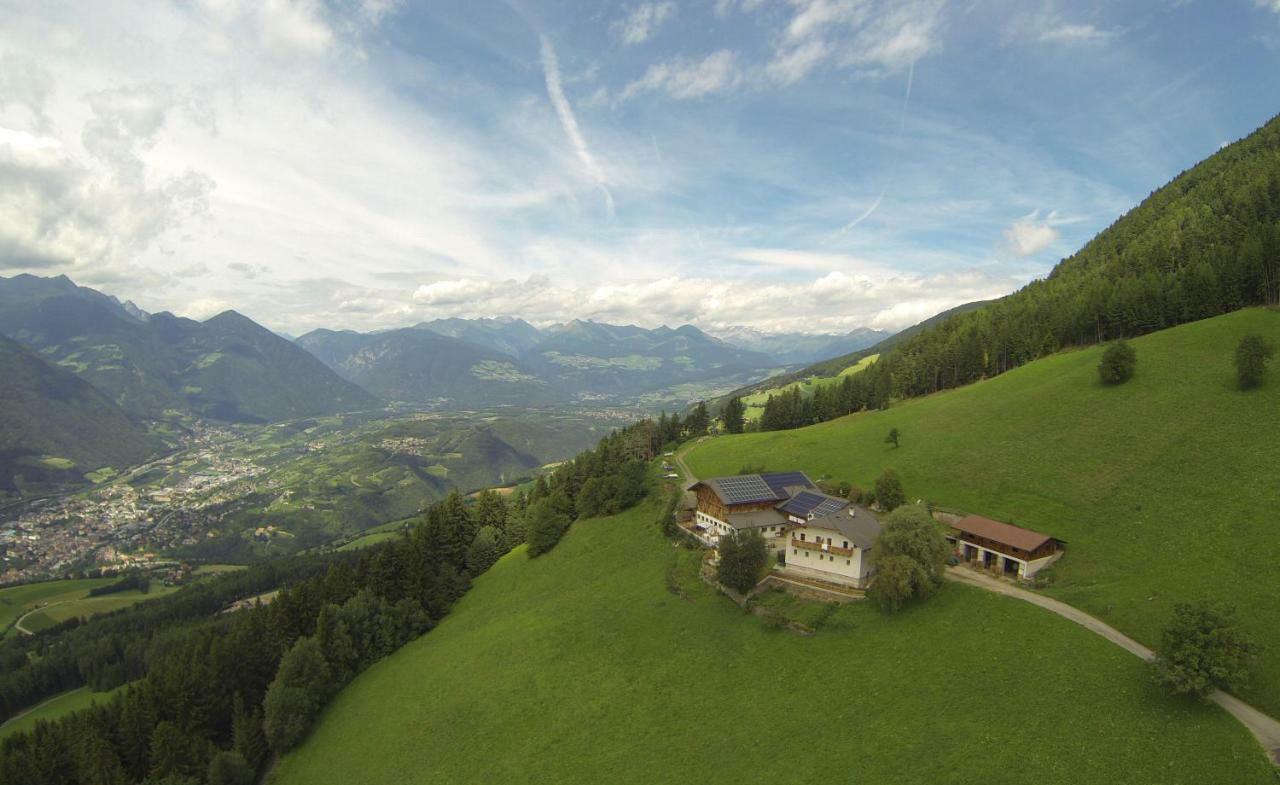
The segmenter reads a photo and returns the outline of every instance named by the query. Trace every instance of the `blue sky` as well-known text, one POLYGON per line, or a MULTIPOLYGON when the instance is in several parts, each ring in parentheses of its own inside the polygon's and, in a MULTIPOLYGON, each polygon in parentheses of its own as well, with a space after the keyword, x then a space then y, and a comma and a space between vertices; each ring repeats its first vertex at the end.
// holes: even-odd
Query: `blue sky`
POLYGON ((203 317, 232 306, 277 329, 298 332, 318 326, 375 329, 442 316, 516 315, 542 324, 577 317, 619 322, 814 331, 903 327, 960 302, 1003 294, 1043 274, 1156 187, 1280 112, 1280 3, 1275 0, 1149 0, 1145 2, 1006 2, 999 0, 662 0, 636 3, 215 0, 32 4, 0 1, 7 23, 0 33, 0 272, 62 273, 143 305, 203 317))

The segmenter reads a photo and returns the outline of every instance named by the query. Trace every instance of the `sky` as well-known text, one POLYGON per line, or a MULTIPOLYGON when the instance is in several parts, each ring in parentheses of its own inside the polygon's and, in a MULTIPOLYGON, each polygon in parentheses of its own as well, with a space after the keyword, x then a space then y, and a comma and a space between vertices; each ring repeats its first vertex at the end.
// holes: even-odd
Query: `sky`
POLYGON ((812 332, 902 328, 956 304, 1006 294, 1047 272, 1164 182, 1280 113, 1280 0, 663 0, 619 3, 462 0, 104 0, 85 2, 0 0, 0 274, 61 274, 149 309, 205 318, 230 307, 290 335, 316 328, 383 329, 440 317, 519 316, 541 325, 582 317, 606 322, 812 332))

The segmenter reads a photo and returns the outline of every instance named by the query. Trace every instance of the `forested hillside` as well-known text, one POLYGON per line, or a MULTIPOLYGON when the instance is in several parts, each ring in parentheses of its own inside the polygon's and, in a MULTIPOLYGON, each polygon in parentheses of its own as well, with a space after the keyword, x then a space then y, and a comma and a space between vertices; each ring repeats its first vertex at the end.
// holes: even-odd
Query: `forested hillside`
POLYGON ((1280 303, 1280 118, 1276 118, 1243 140, 1225 148, 1164 186, 1052 271, 1047 278, 973 312, 959 315, 905 342, 881 359, 873 373, 890 375, 895 397, 926 394, 1000 373, 1063 348, 1131 337, 1253 305, 1280 303))
POLYGON ((14 341, 0 337, 0 494, 18 490, 17 477, 22 476, 26 485, 35 482, 84 481, 84 474, 106 466, 119 468, 140 462, 160 446, 140 425, 98 391, 71 372, 49 364, 14 341))

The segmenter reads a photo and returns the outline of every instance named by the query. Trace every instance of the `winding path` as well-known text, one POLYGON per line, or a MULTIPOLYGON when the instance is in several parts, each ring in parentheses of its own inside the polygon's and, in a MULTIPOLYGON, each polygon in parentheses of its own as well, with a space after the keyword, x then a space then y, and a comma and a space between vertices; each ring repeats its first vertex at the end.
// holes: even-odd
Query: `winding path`
MULTIPOLYGON (((962 567, 948 567, 947 577, 955 581, 1031 603, 1065 618, 1097 634, 1146 661, 1155 659, 1155 652, 1100 620, 1070 605, 962 567)), ((1273 764, 1280 765, 1280 722, 1228 693, 1216 689, 1208 698, 1241 722, 1255 737, 1264 749, 1273 764)))

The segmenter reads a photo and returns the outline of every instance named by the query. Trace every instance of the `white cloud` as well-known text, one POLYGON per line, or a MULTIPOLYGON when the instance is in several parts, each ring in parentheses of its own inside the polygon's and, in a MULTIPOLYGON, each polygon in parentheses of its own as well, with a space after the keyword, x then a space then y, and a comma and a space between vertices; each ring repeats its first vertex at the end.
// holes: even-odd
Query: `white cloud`
POLYGON ((647 40, 668 20, 676 13, 676 4, 669 0, 665 2, 652 2, 644 3, 634 9, 625 19, 618 22, 614 27, 615 32, 624 45, 635 45, 647 40))
POLYGON ((784 85, 795 83, 822 66, 850 68, 866 76, 882 76, 907 70, 916 62, 940 49, 941 14, 945 4, 944 0, 896 0, 892 2, 870 2, 866 0, 788 0, 796 11, 780 35, 765 73, 774 81, 784 85))
POLYGON ((1067 22, 1051 10, 1046 10, 1041 12, 1019 14, 1012 18, 1005 32, 1006 41, 1024 45, 1039 43, 1051 43, 1067 45, 1093 45, 1106 43, 1122 35, 1124 31, 1120 28, 1104 29, 1088 23, 1067 22))
POLYGON ((741 78, 734 53, 727 50, 720 50, 699 61, 692 61, 678 58, 651 65, 640 79, 627 85, 619 96, 624 100, 645 91, 661 91, 676 99, 684 100, 700 98, 705 96, 730 90, 738 84, 741 78))
POLYGON ((603 194, 608 212, 612 216, 615 210, 612 194, 605 174, 588 147, 569 102, 563 91, 557 55, 549 39, 545 36, 541 36, 541 58, 548 95, 563 128, 584 168, 603 194))
POLYGON ((1057 242, 1060 237, 1060 232, 1054 225, 1058 216, 1054 213, 1041 220, 1039 210, 1019 219, 1004 230, 1005 248, 1013 254, 1022 257, 1032 256, 1045 250, 1057 242))
POLYGON ((1255 4, 1259 7, 1270 10, 1276 13, 1280 13, 1280 0, 1255 0, 1255 4))
MULTIPOLYGON (((844 269, 834 269, 808 280, 767 282, 672 276, 573 286, 556 285, 547 277, 535 276, 525 280, 453 279, 420 286, 413 295, 415 318, 474 317, 498 314, 518 315, 540 326, 560 322, 572 316, 614 323, 633 323, 646 325, 693 323, 710 330, 739 325, 772 331, 845 331, 861 325, 890 330, 906 327, 953 306, 1006 293, 1013 284, 973 271, 936 274, 898 274, 846 257, 844 269), (805 309, 778 308, 779 303, 806 303, 805 309)), ((736 255, 776 261, 795 253, 783 250, 745 249, 736 255)), ((819 253, 814 261, 830 265, 839 259, 819 253)))

